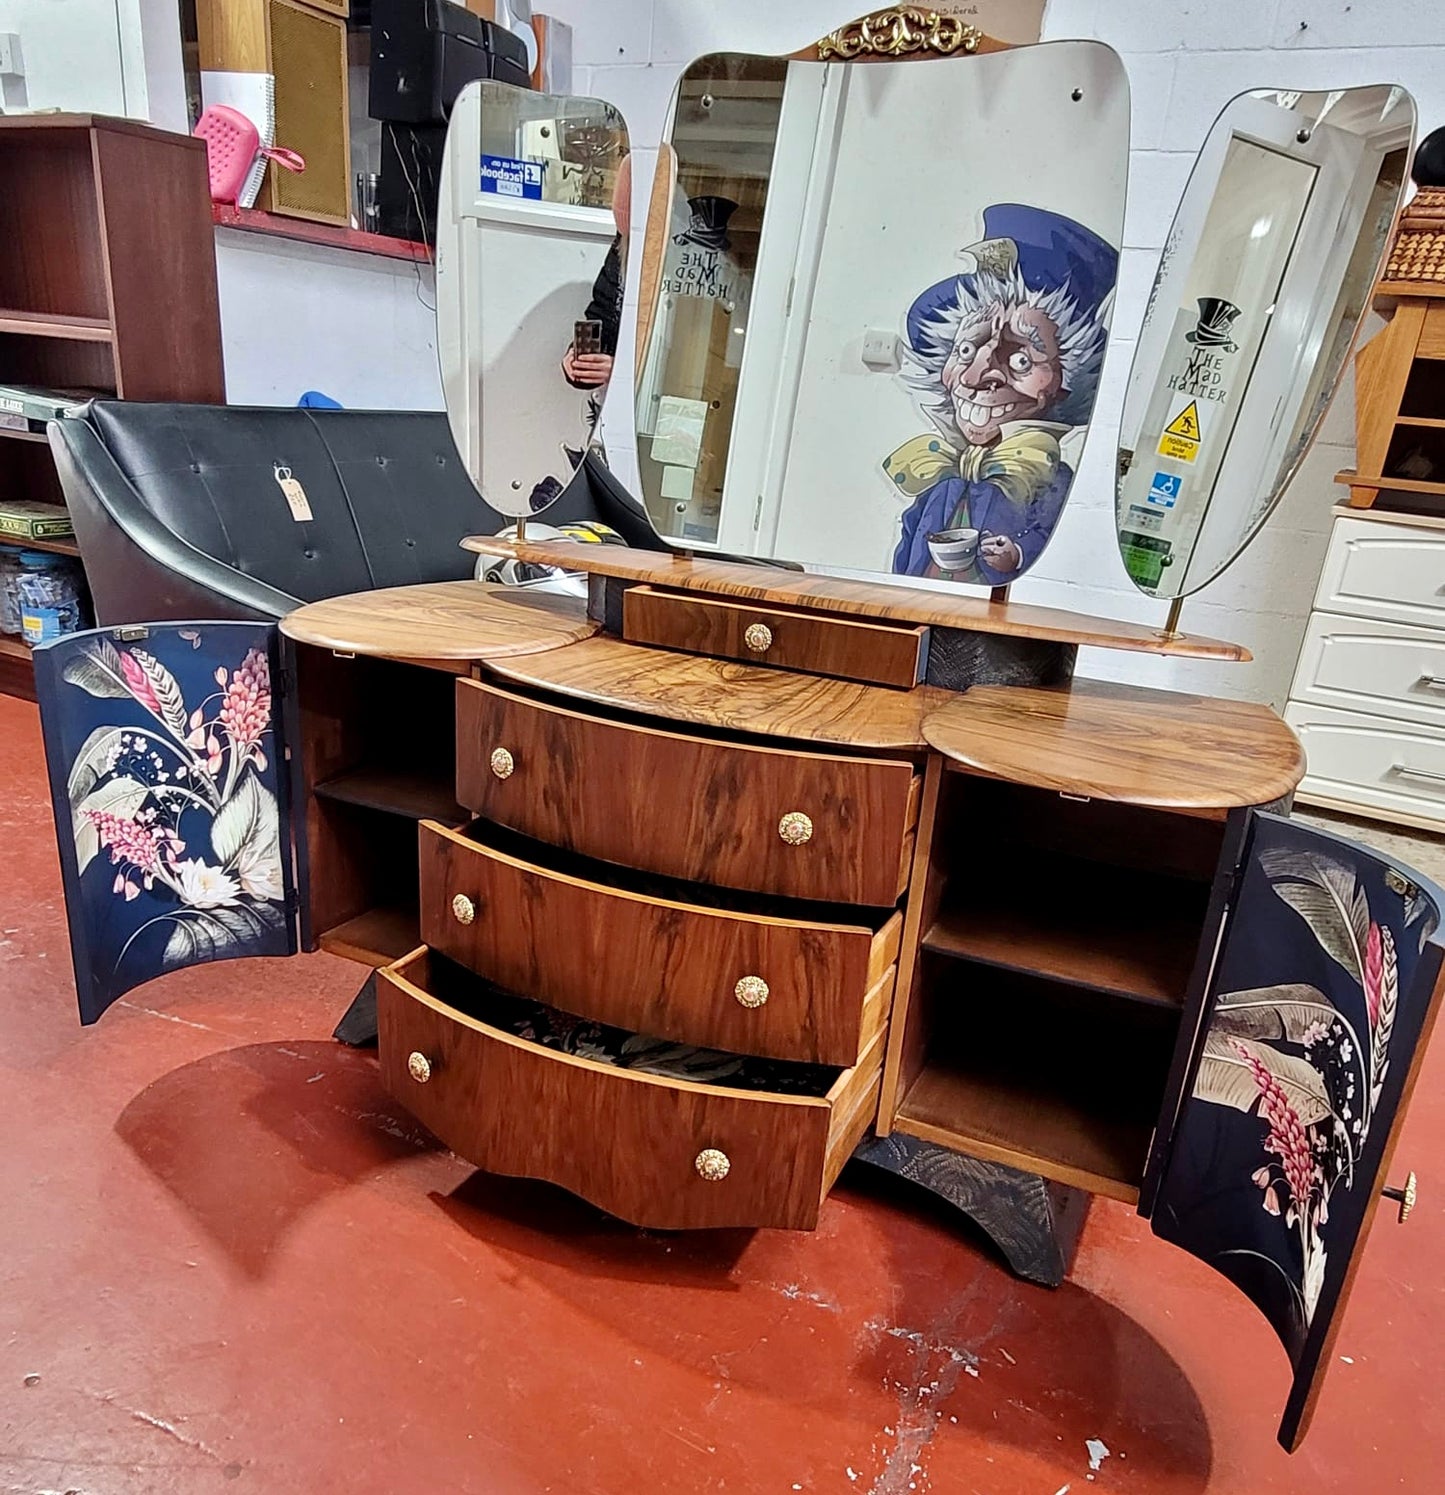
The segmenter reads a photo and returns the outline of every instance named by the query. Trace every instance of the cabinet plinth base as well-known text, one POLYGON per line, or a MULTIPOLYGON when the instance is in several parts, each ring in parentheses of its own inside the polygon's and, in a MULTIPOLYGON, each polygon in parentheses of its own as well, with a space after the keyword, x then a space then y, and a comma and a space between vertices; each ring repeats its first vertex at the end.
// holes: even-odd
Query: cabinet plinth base
POLYGON ((998 1163, 984 1161, 898 1132, 883 1138, 868 1135, 855 1151, 852 1159, 874 1165, 923 1186, 960 1210, 989 1236, 1018 1276, 1042 1286, 1059 1287, 1070 1270, 1091 1199, 1089 1194, 998 1163))

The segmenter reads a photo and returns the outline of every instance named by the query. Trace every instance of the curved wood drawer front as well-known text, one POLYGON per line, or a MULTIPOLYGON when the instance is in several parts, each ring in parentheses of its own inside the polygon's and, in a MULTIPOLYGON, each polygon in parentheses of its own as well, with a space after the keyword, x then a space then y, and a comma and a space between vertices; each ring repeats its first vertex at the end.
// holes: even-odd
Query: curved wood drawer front
POLYGON ((842 1072, 825 1097, 810 1098, 741 1091, 652 1076, 541 1047, 471 1018, 428 993, 429 955, 422 949, 378 973, 379 1059, 385 1087, 452 1150, 487 1171, 549 1180, 633 1224, 648 1228, 763 1227, 812 1229, 827 1191, 876 1112, 883 1036, 875 1038, 862 1065, 842 1072), (709 1180, 699 1170, 699 1156, 708 1150, 725 1156, 727 1176, 709 1180))
POLYGON ((664 1038, 760 1056, 847 1066, 856 1062, 885 1019, 903 919, 896 911, 877 929, 856 925, 802 922, 654 898, 543 867, 432 822, 421 824, 421 938, 432 948, 505 988, 584 1017, 664 1038), (453 907, 456 898, 465 899, 460 921, 453 907))
POLYGON ((818 754, 717 741, 617 722, 520 697, 479 681, 457 681, 457 801, 480 816, 582 854, 691 881, 850 904, 892 906, 906 884, 905 836, 917 815, 917 778, 908 762, 818 754), (798 826, 793 843, 784 835, 798 826))

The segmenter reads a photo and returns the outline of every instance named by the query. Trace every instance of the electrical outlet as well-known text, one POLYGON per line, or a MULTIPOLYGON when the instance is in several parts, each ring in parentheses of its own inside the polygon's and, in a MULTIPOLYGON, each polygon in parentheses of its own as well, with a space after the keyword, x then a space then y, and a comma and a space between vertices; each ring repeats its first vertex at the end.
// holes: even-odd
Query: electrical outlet
POLYGON ((863 333, 861 360, 867 367, 877 370, 895 370, 899 367, 898 338, 894 332, 878 329, 868 329, 863 333))

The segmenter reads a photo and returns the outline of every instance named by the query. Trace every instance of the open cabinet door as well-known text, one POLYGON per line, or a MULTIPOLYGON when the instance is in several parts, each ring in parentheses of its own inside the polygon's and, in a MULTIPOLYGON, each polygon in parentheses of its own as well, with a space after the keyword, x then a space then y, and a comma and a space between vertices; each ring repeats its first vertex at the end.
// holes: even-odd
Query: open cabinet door
POLYGON ((1413 873, 1355 844, 1264 813, 1255 813, 1182 1100, 1163 1159, 1152 1215, 1153 1230, 1223 1272, 1257 1304, 1285 1344, 1295 1375, 1278 1438, 1292 1452, 1303 1437, 1390 1160, 1395 1136, 1439 1002, 1442 894, 1413 873))
POLYGON ((296 952, 287 788, 279 704, 278 631, 262 623, 221 622, 96 629, 37 648, 34 657, 81 1019, 90 1024, 125 991, 166 972, 205 961, 296 952))

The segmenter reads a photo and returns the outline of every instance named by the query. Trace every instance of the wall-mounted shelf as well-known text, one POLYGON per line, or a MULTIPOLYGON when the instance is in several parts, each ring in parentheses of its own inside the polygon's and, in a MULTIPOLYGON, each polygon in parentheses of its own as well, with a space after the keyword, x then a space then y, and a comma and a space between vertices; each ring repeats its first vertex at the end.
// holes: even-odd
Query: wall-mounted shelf
POLYGON ((413 262, 430 263, 433 254, 426 244, 345 227, 272 214, 258 209, 243 209, 231 204, 212 204, 212 217, 216 226, 298 242, 317 244, 330 248, 413 262))

